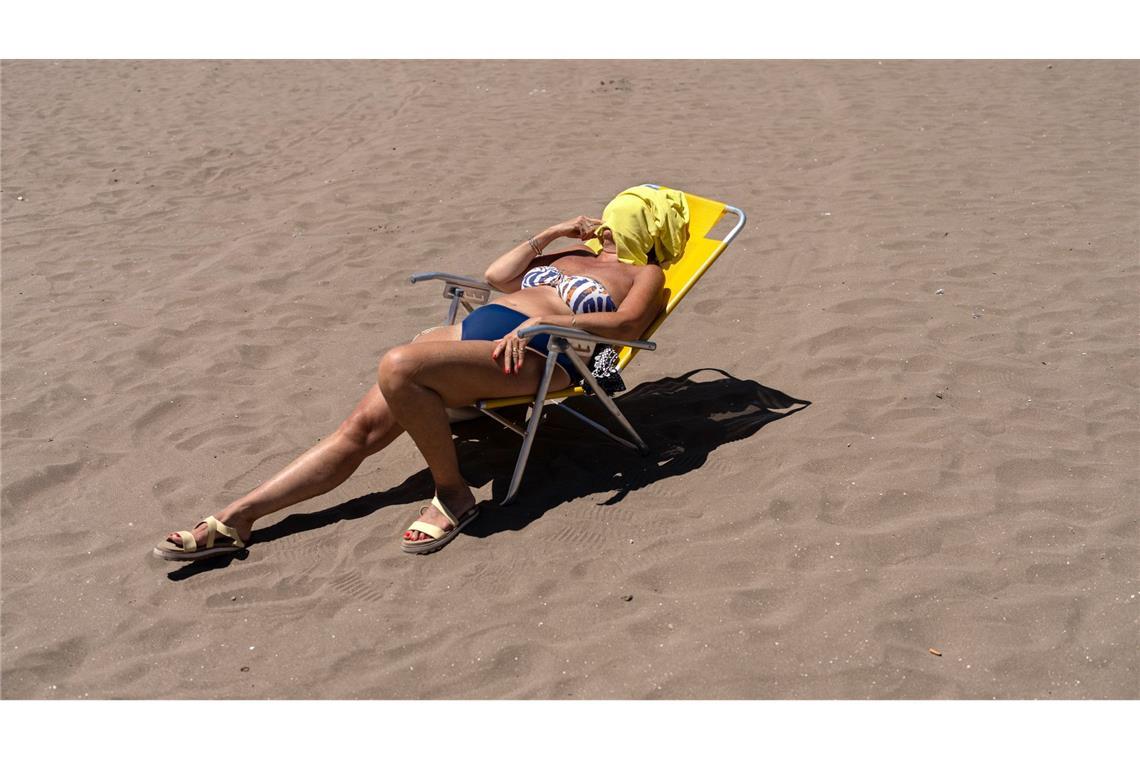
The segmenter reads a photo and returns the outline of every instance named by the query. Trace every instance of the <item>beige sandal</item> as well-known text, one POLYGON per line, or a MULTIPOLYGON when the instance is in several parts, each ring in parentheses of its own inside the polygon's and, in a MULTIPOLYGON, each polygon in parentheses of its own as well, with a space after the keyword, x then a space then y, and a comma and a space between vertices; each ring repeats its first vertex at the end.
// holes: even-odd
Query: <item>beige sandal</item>
POLYGON ((206 524, 208 529, 205 547, 199 548, 191 532, 187 531, 179 531, 177 535, 182 539, 182 547, 167 539, 153 549, 155 555, 165 560, 182 561, 194 560, 212 556, 235 553, 244 549, 245 545, 239 536, 237 530, 219 521, 212 516, 208 516, 197 525, 206 524), (219 534, 230 542, 215 545, 219 534))
MULTIPOLYGON (((423 539, 415 541, 402 540, 401 547, 404 552, 416 554, 425 554, 438 550, 455 538, 464 527, 478 516, 479 510, 478 506, 473 507, 466 512, 462 519, 458 519, 439 501, 438 497, 433 497, 431 504, 454 526, 449 530, 418 520, 411 524, 405 531, 416 531, 429 535, 432 539, 423 539)), ((421 516, 427 509, 428 505, 420 509, 421 516)))

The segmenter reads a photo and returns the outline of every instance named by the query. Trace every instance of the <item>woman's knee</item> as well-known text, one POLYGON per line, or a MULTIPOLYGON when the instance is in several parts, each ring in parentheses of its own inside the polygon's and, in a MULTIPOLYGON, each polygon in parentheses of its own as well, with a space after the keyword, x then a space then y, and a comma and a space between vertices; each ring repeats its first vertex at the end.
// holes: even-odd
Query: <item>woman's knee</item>
POLYGON ((368 413, 357 410, 341 423, 336 433, 346 441, 357 447, 364 448, 368 445, 369 440, 375 436, 377 423, 368 413))
POLYGON ((416 351, 409 345, 402 345, 391 349, 381 358, 378 367, 378 384, 382 390, 394 388, 412 379, 419 363, 415 356, 416 351))
POLYGON ((384 446, 400 432, 383 395, 379 388, 374 387, 369 391, 352 412, 340 425, 334 435, 350 445, 364 449, 367 454, 374 453, 384 446))

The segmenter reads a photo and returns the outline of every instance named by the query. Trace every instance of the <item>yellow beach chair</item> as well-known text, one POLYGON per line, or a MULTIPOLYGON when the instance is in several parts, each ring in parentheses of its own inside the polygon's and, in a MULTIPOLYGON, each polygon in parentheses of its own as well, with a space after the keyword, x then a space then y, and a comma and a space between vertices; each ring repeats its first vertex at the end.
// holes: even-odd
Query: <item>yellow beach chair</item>
MULTIPOLYGON (((585 395, 587 391, 582 384, 551 393, 548 389, 559 353, 566 353, 604 407, 609 411, 630 437, 626 439, 565 404, 555 404, 618 443, 645 454, 649 449, 631 424, 620 411, 611 396, 600 386, 583 361, 571 348, 570 340, 577 346, 588 345, 591 350, 598 343, 620 347, 617 367, 620 373, 640 350, 655 350, 656 344, 648 340, 740 231, 746 220, 745 212, 735 207, 685 192, 690 212, 689 240, 682 255, 662 267, 665 275, 666 306, 637 341, 622 341, 595 335, 580 329, 541 325, 529 327, 520 332, 520 337, 527 338, 540 334, 550 334, 545 370, 536 395, 480 400, 472 407, 470 416, 486 414, 524 438, 507 494, 501 503, 506 504, 513 500, 519 487, 540 421, 544 403, 585 395), (532 406, 525 430, 500 414, 497 410, 525 404, 532 406), (723 239, 709 238, 711 231, 726 213, 736 215, 737 221, 723 239)), ((443 296, 451 300, 446 324, 454 324, 460 304, 469 312, 488 301, 493 288, 486 281, 438 272, 412 274, 411 281, 444 280, 445 286, 443 296)))

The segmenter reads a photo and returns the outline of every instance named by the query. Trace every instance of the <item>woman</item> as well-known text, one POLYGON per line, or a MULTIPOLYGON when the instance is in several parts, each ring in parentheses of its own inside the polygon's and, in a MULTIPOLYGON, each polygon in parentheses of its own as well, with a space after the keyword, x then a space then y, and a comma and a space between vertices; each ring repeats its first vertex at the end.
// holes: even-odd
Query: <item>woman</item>
MULTIPOLYGON (((366 459, 407 431, 425 458, 435 484, 436 495, 403 535, 402 550, 420 555, 443 547, 478 515, 474 495, 460 474, 447 408, 467 406, 480 399, 532 394, 537 390, 543 370, 547 335, 524 341, 517 336, 521 329, 538 324, 575 327, 605 338, 638 339, 662 308, 664 277, 660 264, 680 255, 687 239, 688 207, 682 192, 637 186, 618 195, 597 220, 583 216, 553 226, 498 258, 486 271, 485 280, 505 295, 471 312, 461 324, 434 328, 387 352, 380 361, 377 382, 335 432, 257 488, 190 530, 171 533, 154 553, 167 560, 190 560, 240 551, 248 541, 254 524, 261 517, 338 487, 366 459), (576 238, 587 244, 543 256, 544 247, 561 236, 576 238)), ((580 379, 570 361, 561 355, 549 390, 564 389, 580 379)))

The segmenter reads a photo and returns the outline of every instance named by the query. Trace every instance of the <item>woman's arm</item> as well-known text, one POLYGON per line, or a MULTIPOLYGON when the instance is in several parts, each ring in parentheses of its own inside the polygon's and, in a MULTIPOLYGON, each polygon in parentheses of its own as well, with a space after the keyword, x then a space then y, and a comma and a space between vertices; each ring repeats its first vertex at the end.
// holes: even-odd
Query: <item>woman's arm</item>
POLYGON ((505 373, 518 372, 527 352, 521 349, 525 342, 519 339, 517 333, 527 327, 539 324, 579 328, 600 336, 622 340, 638 340, 660 312, 664 301, 664 274, 660 267, 653 265, 641 267, 629 292, 616 312, 604 312, 575 315, 555 315, 532 317, 520 324, 517 329, 496 342, 491 359, 501 362, 505 373))
MULTIPOLYGON (((600 221, 580 216, 575 219, 551 226, 529 240, 525 241, 501 256, 489 266, 484 275, 487 282, 502 292, 515 292, 521 288, 521 276, 530 268, 534 260, 550 242, 561 237, 576 237, 582 240, 588 239, 600 221)), ((562 254, 549 254, 553 256, 562 254)))

